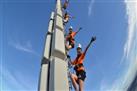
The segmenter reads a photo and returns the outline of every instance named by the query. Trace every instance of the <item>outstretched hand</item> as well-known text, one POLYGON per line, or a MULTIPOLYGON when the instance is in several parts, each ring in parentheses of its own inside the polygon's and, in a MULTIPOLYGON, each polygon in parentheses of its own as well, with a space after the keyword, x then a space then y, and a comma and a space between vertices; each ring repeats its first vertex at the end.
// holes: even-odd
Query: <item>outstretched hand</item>
POLYGON ((79 30, 82 30, 82 27, 80 27, 79 30))
POLYGON ((75 17, 74 16, 70 16, 70 18, 74 19, 75 17))
POLYGON ((83 28, 80 27, 77 31, 76 33, 77 33, 83 28))
POLYGON ((97 39, 96 38, 95 36, 91 38, 90 42, 86 48, 84 52, 85 55, 88 49, 92 43, 93 42, 97 39))
POLYGON ((91 42, 94 42, 96 40, 96 36, 95 36, 91 38, 91 42))

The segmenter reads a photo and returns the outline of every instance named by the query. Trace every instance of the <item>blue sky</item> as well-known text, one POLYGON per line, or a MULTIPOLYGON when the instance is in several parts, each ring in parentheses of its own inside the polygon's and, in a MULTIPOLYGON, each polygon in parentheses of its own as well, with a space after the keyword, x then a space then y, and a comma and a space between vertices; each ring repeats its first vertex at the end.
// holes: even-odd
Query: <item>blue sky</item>
MULTIPOLYGON (((84 86, 85 91, 125 91, 126 88, 131 82, 135 72, 137 71, 137 51, 136 47, 137 43, 137 1, 133 0, 134 1, 122 0, 70 0, 70 4, 68 8, 68 12, 76 18, 72 19, 66 26, 67 30, 70 25, 72 25, 75 31, 78 27, 83 27, 82 31, 76 36, 76 44, 81 43, 83 48, 84 49, 88 43, 91 36, 95 35, 98 39, 96 41, 88 51, 85 60, 84 64, 86 69, 87 75, 85 82, 85 88, 84 86)), ((0 11, 3 13, 0 13, 0 40, 1 38, 0 45, 0 56, 0 63, 1 67, 0 72, 0 82, 1 80, 0 87, 1 91, 37 91, 38 85, 38 81, 43 50, 44 44, 44 40, 46 32, 47 32, 48 24, 51 12, 55 9, 55 0, 2 0, 0 3, 0 11)), ((71 58, 74 59, 76 56, 76 50, 74 49, 70 51, 71 58)))

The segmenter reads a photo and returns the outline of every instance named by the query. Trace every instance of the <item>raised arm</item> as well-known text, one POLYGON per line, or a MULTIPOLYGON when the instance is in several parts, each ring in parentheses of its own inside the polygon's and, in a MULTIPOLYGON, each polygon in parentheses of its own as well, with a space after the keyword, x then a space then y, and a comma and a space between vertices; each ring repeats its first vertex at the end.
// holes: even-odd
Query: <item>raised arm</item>
POLYGON ((81 27, 75 32, 74 32, 72 36, 74 37, 82 28, 81 27))
POLYGON ((66 0, 66 2, 69 2, 69 0, 66 0))
POLYGON ((89 43, 84 51, 84 53, 85 55, 92 42, 94 42, 96 39, 96 37, 92 37, 89 43))
POLYGON ((74 19, 75 17, 76 16, 71 16, 69 13, 69 18, 70 18, 74 19))
POLYGON ((83 28, 80 27, 76 32, 76 34, 83 28))
POLYGON ((75 65, 76 63, 76 59, 70 62, 72 63, 70 64, 75 65))

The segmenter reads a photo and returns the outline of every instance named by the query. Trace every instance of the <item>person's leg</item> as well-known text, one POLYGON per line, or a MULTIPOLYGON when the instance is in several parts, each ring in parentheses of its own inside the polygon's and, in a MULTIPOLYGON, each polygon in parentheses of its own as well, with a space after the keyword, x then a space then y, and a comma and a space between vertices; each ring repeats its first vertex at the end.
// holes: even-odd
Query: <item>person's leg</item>
POLYGON ((78 91, 78 86, 77 81, 78 79, 76 75, 74 74, 70 74, 70 75, 74 89, 76 90, 74 91, 78 91))
POLYGON ((63 8, 65 11, 67 7, 67 3, 66 2, 64 3, 62 8, 63 8))
POLYGON ((83 91, 84 84, 83 80, 79 79, 78 78, 79 86, 79 91, 83 91))
POLYGON ((84 81, 86 77, 86 72, 84 71, 80 71, 78 77, 79 89, 79 91, 83 91, 84 87, 84 81))
POLYGON ((68 22, 68 20, 64 19, 63 21, 63 25, 67 24, 68 22))
POLYGON ((63 19, 63 22, 66 23, 68 21, 65 19, 63 19))
POLYGON ((70 44, 68 47, 69 50, 73 48, 72 47, 70 44))
POLYGON ((66 48, 68 51, 73 48, 72 47, 71 45, 67 45, 66 43, 66 48))

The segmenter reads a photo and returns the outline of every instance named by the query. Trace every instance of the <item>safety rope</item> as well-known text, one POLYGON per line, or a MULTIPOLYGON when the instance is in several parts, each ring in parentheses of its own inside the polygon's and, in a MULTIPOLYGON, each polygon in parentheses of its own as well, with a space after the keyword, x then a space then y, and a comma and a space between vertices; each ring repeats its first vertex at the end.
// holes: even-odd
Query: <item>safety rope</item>
POLYGON ((68 70, 67 68, 68 79, 69 87, 69 91, 73 90, 72 89, 72 83, 70 75, 71 74, 71 70, 72 66, 70 62, 71 62, 71 61, 70 57, 66 56, 66 61, 68 65, 67 66, 68 70))

